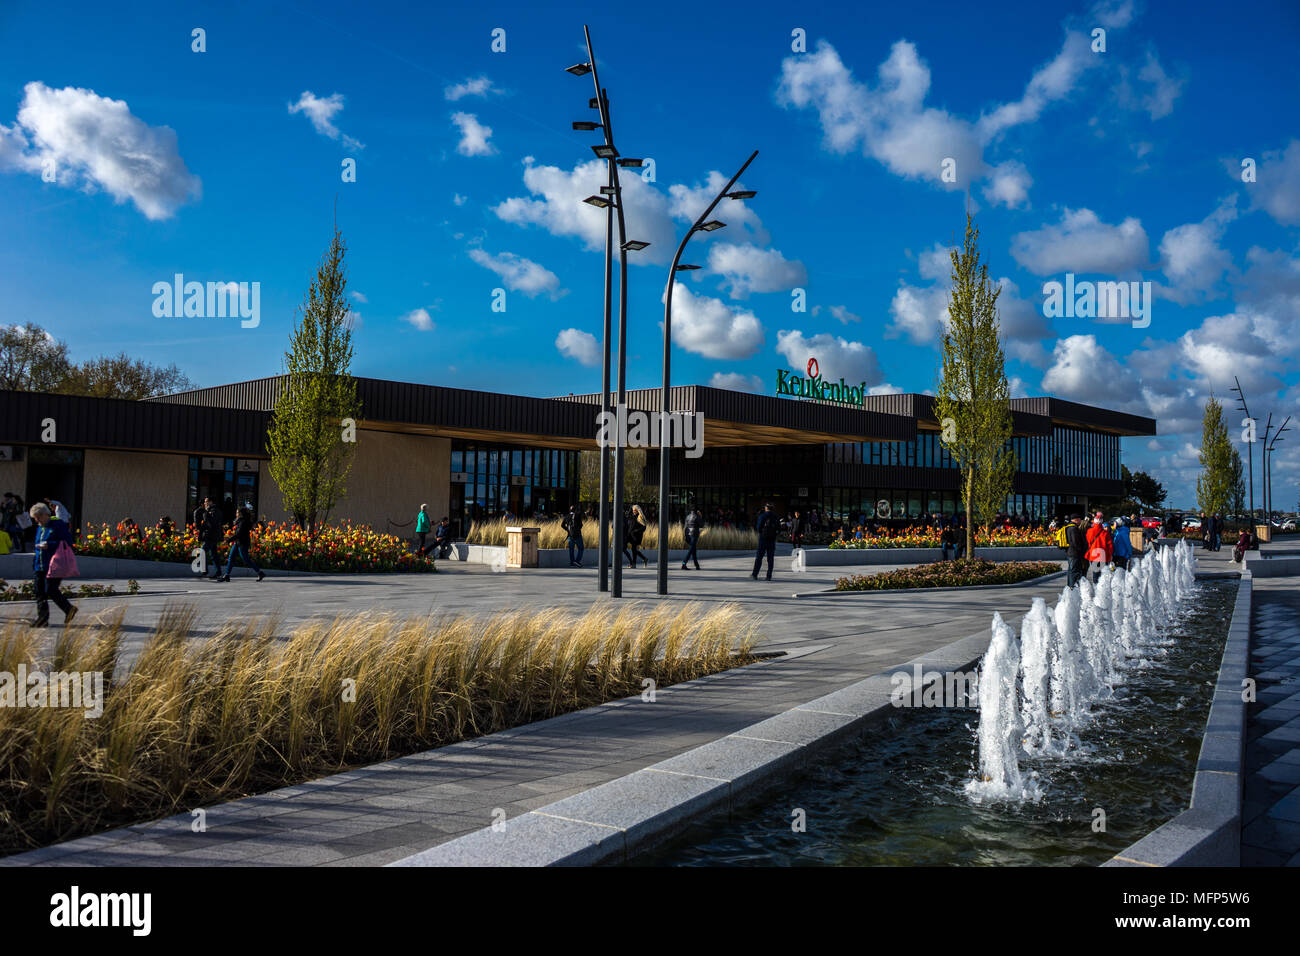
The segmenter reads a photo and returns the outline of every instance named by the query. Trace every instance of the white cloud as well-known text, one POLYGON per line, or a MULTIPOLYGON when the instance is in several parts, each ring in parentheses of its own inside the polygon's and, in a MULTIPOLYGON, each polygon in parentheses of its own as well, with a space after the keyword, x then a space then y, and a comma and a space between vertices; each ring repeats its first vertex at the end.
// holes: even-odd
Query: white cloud
POLYGON ((1108 225, 1089 209, 1073 210, 1066 208, 1059 224, 1044 226, 1038 230, 1019 233, 1012 238, 1011 254, 1020 265, 1032 273, 1043 276, 1067 273, 1100 273, 1114 275, 1144 268, 1148 263, 1149 245, 1147 236, 1138 219, 1131 216, 1118 225, 1108 225))
POLYGON ((481 249, 469 249, 469 256, 476 263, 496 273, 510 290, 520 292, 531 298, 544 292, 553 300, 560 298, 565 293, 560 288, 560 281, 554 273, 537 263, 509 252, 504 252, 494 256, 481 249))
POLYGON ((980 119, 980 131, 986 141, 1009 128, 1037 120, 1049 103, 1066 98, 1075 88, 1084 71, 1100 62, 1098 57, 1091 52, 1091 38, 1080 32, 1071 30, 1066 33, 1061 49, 1053 59, 1034 72, 1020 100, 1000 106, 980 119))
POLYGON ((459 207, 464 205, 467 201, 468 197, 462 195, 458 193, 454 193, 452 199, 454 204, 459 207))
POLYGON ((1053 363, 1043 375, 1042 387, 1048 394, 1075 401, 1117 409, 1133 406, 1135 402, 1144 406, 1140 378, 1101 346, 1094 335, 1074 335, 1057 341, 1053 354, 1053 363))
POLYGON ((762 394, 765 390, 762 380, 757 375, 745 375, 741 373, 730 373, 714 372, 709 381, 709 386, 716 388, 762 394))
POLYGON ((855 314, 842 305, 833 305, 829 307, 830 314, 837 320, 843 324, 847 324, 851 322, 861 322, 861 316, 855 314))
POLYGON ((557 335, 554 344, 562 355, 576 360, 585 366, 593 367, 601 364, 603 355, 598 340, 590 333, 574 328, 566 328, 557 335))
MULTIPOLYGON (((606 181, 605 162, 594 158, 568 171, 552 166, 539 166, 525 160, 524 183, 534 198, 511 197, 494 207, 495 214, 504 221, 520 225, 537 225, 554 235, 578 237, 589 251, 604 251, 606 213, 581 201, 588 196, 597 195, 606 181)), ((677 243, 667 201, 663 195, 636 175, 622 180, 628 238, 651 242, 650 248, 629 255, 629 263, 663 264, 668 262, 677 243)))
POLYGON ((867 391, 869 395, 878 395, 901 394, 903 390, 889 383, 885 383, 875 386, 869 387, 867 391))
POLYGON ((708 268, 723 276, 732 297, 745 298, 752 292, 763 293, 789 290, 807 283, 807 272, 802 262, 786 260, 777 249, 761 249, 755 246, 718 243, 709 248, 708 268))
POLYGON ((309 91, 303 91, 297 103, 288 104, 288 110, 290 114, 302 113, 307 116, 317 133, 334 140, 341 140, 345 147, 354 151, 365 148, 363 144, 341 132, 333 121, 334 116, 342 110, 344 105, 344 97, 337 92, 323 98, 317 96, 309 91))
POLYGON ((420 331, 429 331, 433 330, 435 326, 427 310, 423 308, 418 308, 403 316, 401 320, 410 324, 420 331))
POLYGON ((445 99, 449 101, 457 101, 467 96, 484 97, 492 93, 500 92, 493 84, 492 80, 484 74, 480 76, 468 79, 460 83, 447 86, 444 90, 445 99))
POLYGON ((884 331, 886 338, 905 337, 914 344, 935 344, 948 323, 948 288, 939 286, 919 287, 901 283, 893 298, 890 307, 891 321, 884 331))
POLYGON ((1009 208, 1015 208, 1028 202, 1028 189, 1034 184, 1032 179, 1024 165, 1017 161, 1009 160, 992 168, 990 172, 990 180, 983 190, 984 197, 995 205, 1001 204, 1009 208))
POLYGON ((1169 76, 1160 64, 1155 54, 1148 50, 1145 64, 1138 74, 1139 80, 1149 85, 1150 89, 1141 97, 1141 105, 1154 121, 1172 113, 1174 102, 1181 93, 1183 81, 1169 76))
POLYGON ((796 371, 805 369, 810 358, 817 358, 820 374, 827 381, 837 380, 842 377, 846 382, 855 385, 864 380, 868 386, 881 385, 884 377, 873 349, 862 343, 823 333, 808 337, 798 330, 780 330, 777 335, 776 349, 796 371))
POLYGON ((1228 223, 1237 218, 1236 195, 1225 200, 1204 221, 1181 225, 1166 232, 1160 243, 1160 268, 1171 281, 1169 286, 1162 288, 1162 294, 1175 301, 1186 304, 1195 301, 1212 291, 1224 274, 1233 268, 1231 254, 1219 244, 1228 223))
POLYGON ((1125 27, 1132 21, 1135 10, 1133 0, 1104 0, 1093 5, 1089 15, 1091 20, 1108 29, 1125 27))
POLYGON ((686 350, 709 358, 734 360, 748 358, 762 348, 765 338, 763 326, 751 312, 733 309, 719 299, 694 295, 684 284, 678 283, 673 286, 672 317, 672 335, 674 344, 686 350))
POLYGON ((491 128, 479 122, 475 114, 463 112, 451 113, 452 121, 460 131, 461 138, 456 151, 465 156, 480 156, 491 155, 497 151, 489 142, 492 132, 491 128))
POLYGON ((368 304, 368 298, 362 293, 358 291, 352 291, 350 294, 354 300, 363 304, 368 304))
MULTIPOLYGON (((1256 182, 1245 186, 1252 196, 1252 208, 1264 209, 1278 224, 1291 226, 1300 225, 1300 139, 1292 139, 1284 149, 1263 152, 1258 161, 1256 171, 1256 182)), ((1239 181, 1242 170, 1237 159, 1227 164, 1230 174, 1239 181)))
POLYGON ((150 220, 170 219, 181 204, 202 192, 199 178, 190 174, 178 151, 176 134, 168 126, 151 127, 132 114, 126 102, 99 96, 93 90, 69 87, 56 90, 36 81, 25 85, 24 95, 13 127, 0 126, 0 169, 39 174, 51 163, 60 185, 78 185, 88 193, 102 188, 119 203, 129 200, 150 220))

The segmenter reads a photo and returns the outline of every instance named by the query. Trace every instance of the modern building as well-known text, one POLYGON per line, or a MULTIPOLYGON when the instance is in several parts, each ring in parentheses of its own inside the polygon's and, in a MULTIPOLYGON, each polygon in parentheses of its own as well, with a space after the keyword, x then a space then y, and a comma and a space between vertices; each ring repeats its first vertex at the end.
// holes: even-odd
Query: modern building
MULTIPOLYGON (((80 526, 116 523, 129 516, 146 526, 166 514, 179 523, 209 494, 232 514, 237 501, 270 518, 289 519, 269 467, 265 436, 283 378, 273 377, 139 401, 0 391, 0 491, 13 490, 29 501, 49 496, 67 503, 80 526)), ((471 519, 508 512, 523 517, 558 513, 576 501, 595 499, 596 488, 580 487, 580 452, 596 449, 598 394, 541 398, 363 378, 357 380, 362 413, 356 424, 356 452, 345 498, 330 517, 400 534, 410 533, 414 513, 426 502, 435 515, 449 514, 465 529, 471 519)), ((703 454, 696 459, 671 450, 670 481, 675 512, 690 503, 752 513, 769 499, 779 510, 814 504, 841 519, 864 512, 902 518, 957 509, 958 473, 943 450, 931 397, 911 394, 864 396, 860 405, 738 392, 702 386, 680 386, 671 390, 671 409, 703 416, 703 454)), ((1121 496, 1120 438, 1156 434, 1155 420, 1043 396, 1012 400, 1015 448, 1021 464, 1006 510, 1036 518, 1080 507, 1090 499, 1121 496)), ((660 391, 629 391, 627 408, 657 413, 660 391)), ((657 485, 658 452, 650 450, 644 468, 644 483, 657 485)))

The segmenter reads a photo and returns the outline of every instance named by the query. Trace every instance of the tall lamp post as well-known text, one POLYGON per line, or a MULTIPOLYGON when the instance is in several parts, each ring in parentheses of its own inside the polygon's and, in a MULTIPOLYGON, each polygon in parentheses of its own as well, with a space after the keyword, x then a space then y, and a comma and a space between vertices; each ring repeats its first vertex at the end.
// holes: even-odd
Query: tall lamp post
MULTIPOLYGON (((608 96, 600 84, 589 29, 583 25, 589 61, 568 67, 566 71, 576 76, 592 75, 596 96, 589 100, 589 106, 599 111, 600 122, 576 121, 571 126, 576 130, 588 131, 601 128, 605 143, 591 147, 596 156, 607 161, 607 183, 596 196, 587 197, 584 202, 606 210, 606 248, 604 286, 602 387, 601 408, 607 422, 610 411, 610 360, 613 227, 616 213, 620 259, 618 375, 618 405, 625 402, 626 372, 626 253, 648 247, 649 242, 627 241, 618 169, 622 167, 641 167, 642 159, 620 158, 613 141, 608 96)), ((601 447, 601 456, 598 559, 599 565, 599 591, 609 591, 609 528, 611 520, 609 498, 609 461, 607 449, 601 447)), ((614 570, 614 597, 621 597, 623 534, 622 510, 624 457, 623 437, 616 433, 613 512, 615 517, 614 544, 618 555, 614 570)))
MULTIPOLYGON (((1248 444, 1248 461, 1250 516, 1250 522, 1252 527, 1255 520, 1253 502, 1253 442, 1248 444)), ((1234 376, 1234 386, 1231 390, 1238 394, 1241 407, 1247 418, 1251 417, 1238 378, 1234 376)))
POLYGON ((1282 425, 1274 434, 1272 441, 1265 446, 1265 476, 1266 500, 1266 522, 1271 522, 1272 499, 1271 488, 1271 462, 1274 446, 1281 438, 1282 432, 1289 430, 1287 426, 1290 420, 1290 415, 1284 421, 1282 425))
POLYGON ((678 247, 671 263, 666 292, 663 335, 663 378, 660 404, 659 453, 657 591, 659 595, 667 595, 669 503, 669 449, 664 442, 670 401, 671 314, 676 272, 696 269, 700 267, 679 263, 686 245, 698 231, 711 232, 723 227, 725 223, 708 218, 723 196, 736 200, 753 198, 757 192, 750 190, 731 191, 733 186, 759 153, 756 149, 690 227, 678 247))

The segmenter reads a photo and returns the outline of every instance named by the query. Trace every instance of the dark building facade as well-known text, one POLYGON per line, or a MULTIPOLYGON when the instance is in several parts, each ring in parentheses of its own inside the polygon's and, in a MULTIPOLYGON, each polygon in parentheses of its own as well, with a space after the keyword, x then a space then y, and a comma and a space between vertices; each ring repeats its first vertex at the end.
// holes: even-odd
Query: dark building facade
MULTIPOLYGON (((28 500, 56 497, 70 507, 78 525, 115 523, 129 516, 146 525, 166 514, 181 523, 205 495, 232 509, 245 501, 270 519, 288 519, 269 464, 265 434, 284 380, 274 377, 187 392, 143 402, 0 391, 0 490, 14 490, 28 500)), ((958 509, 958 472, 944 452, 931 397, 911 394, 865 396, 862 406, 738 392, 702 386, 676 386, 670 393, 672 411, 703 416, 703 454, 695 459, 671 450, 671 498, 676 515, 692 504, 751 515, 767 500, 782 510, 816 505, 837 521, 865 513, 898 519, 958 509)), ((356 425, 357 448, 346 497, 331 516, 405 535, 421 503, 454 518, 464 530, 472 520, 509 513, 521 519, 555 515, 575 502, 594 500, 598 489, 580 486, 580 453, 595 450, 600 394, 542 398, 361 378, 356 380, 362 411, 356 425)), ((1080 507, 1090 499, 1121 496, 1120 447, 1122 437, 1156 434, 1155 420, 1052 398, 1012 399, 1015 450, 1020 464, 1006 511, 1035 519, 1080 507)), ((660 391, 651 389, 627 392, 628 409, 657 413, 660 391)), ((643 481, 657 485, 659 452, 648 448, 643 481)))

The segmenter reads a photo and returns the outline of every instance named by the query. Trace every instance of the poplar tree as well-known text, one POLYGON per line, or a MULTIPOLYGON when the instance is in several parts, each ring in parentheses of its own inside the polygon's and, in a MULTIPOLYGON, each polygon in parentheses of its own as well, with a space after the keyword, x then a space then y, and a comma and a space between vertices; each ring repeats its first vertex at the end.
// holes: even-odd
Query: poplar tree
POLYGON ((941 441, 961 474, 961 493, 966 512, 966 556, 974 557, 974 527, 989 522, 1006 501, 1017 466, 1015 453, 1011 448, 1012 418, 1004 355, 999 338, 997 302, 1001 289, 989 282, 987 264, 980 261, 979 233, 968 211, 962 250, 951 250, 951 290, 948 307, 949 319, 942 341, 942 353, 935 403, 936 414, 941 424, 941 441))
POLYGON ((1226 510, 1236 483, 1233 464, 1233 448, 1229 437, 1221 405, 1212 395, 1206 405, 1203 420, 1201 446, 1199 456, 1202 472, 1197 481, 1197 499, 1199 509, 1208 515, 1226 510))
POLYGON ((296 523, 314 537, 319 525, 325 523, 334 506, 346 495, 346 478, 351 467, 355 438, 355 421, 361 412, 356 383, 349 373, 353 353, 344 264, 346 245, 336 224, 329 250, 323 255, 300 312, 285 359, 285 374, 268 431, 270 470, 296 523))

